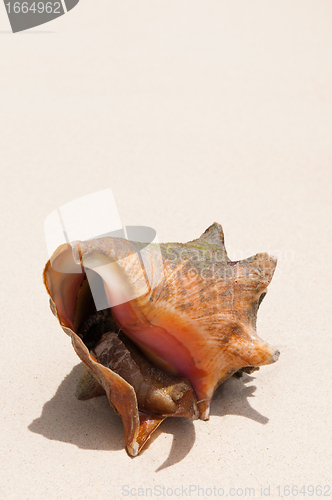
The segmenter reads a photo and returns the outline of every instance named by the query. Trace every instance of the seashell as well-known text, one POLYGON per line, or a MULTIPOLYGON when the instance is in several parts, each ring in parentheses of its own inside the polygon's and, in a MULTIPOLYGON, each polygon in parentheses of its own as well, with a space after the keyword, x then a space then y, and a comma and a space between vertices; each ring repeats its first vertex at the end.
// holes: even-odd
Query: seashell
POLYGON ((142 244, 119 238, 104 237, 59 247, 44 268, 44 283, 49 294, 52 312, 56 315, 64 331, 71 337, 73 346, 83 363, 82 377, 78 385, 77 396, 82 400, 105 393, 113 407, 122 417, 127 451, 132 456, 136 456, 157 427, 167 416, 181 416, 208 420, 212 397, 218 385, 234 374, 253 371, 278 359, 279 351, 263 341, 256 334, 257 311, 265 295, 276 266, 276 259, 263 252, 241 261, 230 261, 226 252, 222 227, 215 222, 197 239, 187 243, 169 243, 160 245, 161 257, 154 245, 147 246, 143 266, 140 254, 142 244), (91 289, 93 280, 103 290, 108 307, 98 312, 91 289))

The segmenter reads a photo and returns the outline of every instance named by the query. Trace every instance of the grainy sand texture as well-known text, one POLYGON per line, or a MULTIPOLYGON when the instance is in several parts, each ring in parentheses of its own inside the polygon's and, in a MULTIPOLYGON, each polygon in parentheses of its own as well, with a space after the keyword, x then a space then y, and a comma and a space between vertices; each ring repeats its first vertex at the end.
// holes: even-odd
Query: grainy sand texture
POLYGON ((332 3, 325 1, 199 0, 82 1, 64 16, 28 31, 12 34, 4 6, 0 6, 1 72, 0 76, 1 226, 1 422, 0 497, 4 500, 75 500, 209 498, 329 498, 331 494, 331 309, 332 57, 332 3), (125 453, 122 422, 104 396, 83 402, 74 397, 81 366, 71 344, 50 311, 41 273, 48 257, 44 234, 44 220, 52 211, 76 198, 111 187, 123 224, 152 226, 161 241, 188 241, 198 237, 215 220, 223 225, 226 247, 232 260, 242 259, 263 251, 278 256, 277 270, 258 314, 257 333, 282 352, 277 362, 241 379, 231 378, 217 389, 209 422, 169 418, 159 428, 148 447, 134 460, 125 453))

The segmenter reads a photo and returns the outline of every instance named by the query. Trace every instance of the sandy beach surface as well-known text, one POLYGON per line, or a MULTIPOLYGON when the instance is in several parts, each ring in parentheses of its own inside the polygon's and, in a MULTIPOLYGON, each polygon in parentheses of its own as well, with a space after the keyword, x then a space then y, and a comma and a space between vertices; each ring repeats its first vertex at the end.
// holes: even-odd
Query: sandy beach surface
POLYGON ((96 2, 82 1, 63 17, 25 32, 12 34, 4 6, 0 7, 1 72, 0 76, 1 226, 1 421, 0 498, 4 500, 79 500, 207 498, 328 498, 332 497, 331 388, 331 307, 332 57, 332 3, 324 1, 243 1, 151 0, 142 2, 101 0, 96 2), (282 352, 277 362, 241 379, 230 378, 216 390, 209 422, 177 418, 165 420, 143 452, 133 460, 125 453, 122 421, 103 396, 83 402, 74 398, 81 367, 71 344, 50 311, 41 273, 48 258, 44 234, 44 219, 65 202, 111 187, 123 225, 146 225, 155 229, 161 242, 174 241, 185 242, 198 237, 214 220, 223 226, 227 251, 232 260, 242 259, 263 251, 278 256, 277 270, 258 314, 257 333, 282 352))

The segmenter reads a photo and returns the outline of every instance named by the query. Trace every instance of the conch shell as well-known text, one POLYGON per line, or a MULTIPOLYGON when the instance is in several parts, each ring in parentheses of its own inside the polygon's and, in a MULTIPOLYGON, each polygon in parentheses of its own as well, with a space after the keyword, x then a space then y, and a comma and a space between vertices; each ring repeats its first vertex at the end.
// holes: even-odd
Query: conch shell
POLYGON ((225 250, 222 227, 215 222, 197 239, 185 244, 171 243, 160 245, 161 263, 152 244, 148 248, 143 266, 140 257, 141 244, 118 238, 107 237, 64 245, 58 248, 44 269, 44 283, 49 294, 52 312, 56 315, 64 331, 71 337, 73 346, 83 363, 83 371, 77 394, 80 399, 86 399, 106 392, 109 402, 122 417, 127 451, 132 456, 136 456, 158 425, 168 416, 180 416, 208 420, 211 400, 218 385, 235 373, 242 370, 251 372, 260 366, 276 362, 280 353, 256 335, 256 320, 257 312, 276 267, 276 259, 264 253, 236 262, 230 261, 225 250), (90 287, 93 280, 101 285, 109 307, 97 311, 90 287))

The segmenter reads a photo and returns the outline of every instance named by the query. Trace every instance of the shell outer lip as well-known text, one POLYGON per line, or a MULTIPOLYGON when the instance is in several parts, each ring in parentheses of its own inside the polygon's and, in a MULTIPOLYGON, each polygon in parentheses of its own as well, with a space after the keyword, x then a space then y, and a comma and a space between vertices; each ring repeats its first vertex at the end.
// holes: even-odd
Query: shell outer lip
MULTIPOLYGON (((167 416, 151 415, 143 412, 138 409, 137 398, 133 387, 125 381, 122 377, 96 361, 87 348, 80 337, 70 328, 63 324, 58 315, 54 301, 49 297, 50 307, 52 312, 58 319, 63 330, 71 339, 74 350, 83 363, 103 388, 110 403, 114 409, 122 418, 124 428, 126 447, 128 454, 133 457, 137 456, 155 431, 167 416), (124 394, 119 399, 120 403, 115 401, 114 387, 107 383, 110 379, 118 385, 124 394)), ((193 419, 198 419, 198 410, 194 405, 192 417, 186 416, 193 419)), ((185 393, 179 402, 180 408, 185 406, 185 400, 187 396, 185 393)))

